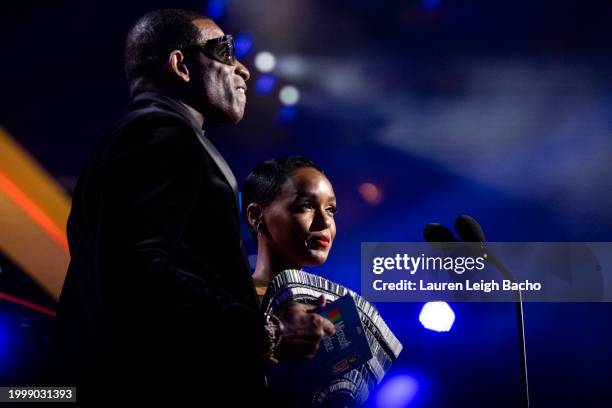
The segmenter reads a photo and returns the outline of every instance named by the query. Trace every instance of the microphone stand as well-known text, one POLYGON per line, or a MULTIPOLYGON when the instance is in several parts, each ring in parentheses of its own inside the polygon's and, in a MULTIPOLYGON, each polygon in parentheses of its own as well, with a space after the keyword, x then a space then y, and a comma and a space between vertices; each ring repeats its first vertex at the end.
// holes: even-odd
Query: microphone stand
MULTIPOLYGON (((519 346, 521 357, 521 377, 525 392, 524 398, 525 408, 529 408, 530 404, 528 376, 527 365, 526 346, 524 324, 524 314, 522 296, 521 290, 518 286, 515 292, 516 298, 515 304, 516 308, 519 346)), ((487 261, 494 265, 504 276, 514 284, 518 283, 512 274, 494 255, 487 250, 486 246, 482 242, 482 247, 487 255, 487 261)))
MULTIPOLYGON (((529 408, 530 406, 525 334, 524 325, 524 314, 521 289, 517 286, 515 293, 516 299, 515 301, 516 309, 519 347, 521 359, 521 378, 525 393, 524 398, 524 404, 525 408, 529 408)), ((518 282, 512 274, 486 247, 482 230, 476 221, 470 217, 462 216, 464 223, 467 217, 467 223, 466 227, 469 232, 463 234, 459 230, 459 234, 463 241, 469 243, 480 243, 480 249, 485 251, 487 261, 492 264, 509 280, 516 285, 518 282)), ((434 223, 430 223, 425 228, 423 234, 427 242, 444 242, 455 243, 459 242, 449 229, 440 224, 434 223)), ((482 252, 477 252, 474 247, 468 246, 470 252, 475 256, 479 255, 482 252)), ((456 229, 466 231, 464 228, 458 228, 456 223, 456 229)))

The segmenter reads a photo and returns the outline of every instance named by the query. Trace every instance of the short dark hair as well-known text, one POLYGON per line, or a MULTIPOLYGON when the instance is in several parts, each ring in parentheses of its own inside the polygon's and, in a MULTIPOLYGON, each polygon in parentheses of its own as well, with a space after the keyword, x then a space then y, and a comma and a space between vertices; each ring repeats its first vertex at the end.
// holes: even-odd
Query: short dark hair
POLYGON ((162 66, 170 53, 174 50, 183 48, 202 41, 200 30, 193 23, 194 19, 212 20, 201 13, 194 11, 175 9, 162 9, 148 12, 134 23, 127 34, 125 52, 125 72, 128 83, 131 87, 135 81, 141 78, 153 78, 162 66))
POLYGON ((302 156, 291 156, 271 159, 264 162, 256 166, 254 170, 248 175, 243 187, 241 196, 242 214, 246 217, 246 210, 249 204, 253 203, 257 203, 263 208, 270 204, 276 197, 279 193, 282 186, 292 172, 298 169, 308 167, 313 168, 323 173, 312 161, 302 156))

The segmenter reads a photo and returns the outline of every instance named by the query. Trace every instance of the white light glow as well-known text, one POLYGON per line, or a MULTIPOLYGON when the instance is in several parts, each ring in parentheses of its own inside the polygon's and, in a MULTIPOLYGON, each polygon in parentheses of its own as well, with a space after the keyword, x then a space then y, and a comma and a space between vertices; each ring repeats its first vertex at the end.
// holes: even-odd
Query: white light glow
POLYGON ((429 302, 424 305, 419 316, 419 320, 425 328, 439 332, 449 332, 455 320, 455 315, 453 311, 446 302, 437 301, 435 302, 429 302))
POLYGON ((297 104, 299 100, 300 96, 299 92, 297 88, 293 86, 288 85, 283 87, 282 87, 279 93, 279 97, 281 102, 285 105, 290 106, 297 104))
POLYGON ((276 60, 275 56, 271 53, 266 51, 264 51, 257 54, 255 58, 255 65, 258 70, 265 73, 273 71, 276 65, 276 60))

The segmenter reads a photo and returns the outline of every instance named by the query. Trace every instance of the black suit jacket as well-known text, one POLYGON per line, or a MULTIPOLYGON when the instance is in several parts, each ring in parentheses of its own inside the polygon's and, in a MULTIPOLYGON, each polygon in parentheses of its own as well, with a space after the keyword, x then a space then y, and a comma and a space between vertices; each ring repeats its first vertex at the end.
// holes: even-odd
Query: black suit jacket
POLYGON ((78 181, 68 222, 68 232, 71 260, 61 295, 58 316, 61 365, 64 369, 63 382, 77 385, 77 395, 81 401, 124 398, 147 399, 142 393, 153 393, 151 398, 188 396, 204 400, 221 397, 231 405, 232 398, 248 396, 254 402, 263 395, 264 382, 260 356, 265 348, 263 322, 239 231, 239 215, 235 179, 225 161, 199 128, 185 106, 171 98, 156 93, 146 93, 135 97, 126 116, 99 144, 78 181), (101 390, 106 384, 116 390, 101 390))

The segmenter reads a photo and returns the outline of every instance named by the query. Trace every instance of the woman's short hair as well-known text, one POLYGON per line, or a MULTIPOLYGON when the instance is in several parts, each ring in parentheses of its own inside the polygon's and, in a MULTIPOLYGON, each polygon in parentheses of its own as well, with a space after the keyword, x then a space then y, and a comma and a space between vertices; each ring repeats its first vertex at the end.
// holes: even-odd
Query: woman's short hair
POLYGON ((246 210, 249 204, 253 203, 257 203, 263 208, 270 204, 276 197, 279 193, 282 186, 292 172, 298 169, 308 167, 313 168, 323 173, 312 161, 302 156, 292 156, 271 159, 259 164, 255 168, 247 177, 242 190, 241 198, 242 214, 246 217, 246 210))

